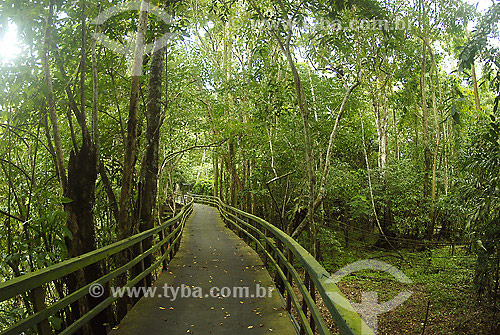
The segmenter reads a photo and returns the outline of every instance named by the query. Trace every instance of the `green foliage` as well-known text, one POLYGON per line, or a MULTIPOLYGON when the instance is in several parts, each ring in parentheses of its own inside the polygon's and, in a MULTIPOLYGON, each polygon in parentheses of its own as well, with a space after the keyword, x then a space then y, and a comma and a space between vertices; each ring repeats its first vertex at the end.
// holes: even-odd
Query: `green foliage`
POLYGON ((497 298, 494 285, 498 285, 498 273, 497 268, 500 255, 500 155, 500 143, 499 120, 492 114, 490 120, 484 119, 478 124, 478 128, 472 135, 471 142, 465 153, 465 167, 468 173, 468 178, 463 180, 462 188, 463 194, 463 201, 467 204, 470 211, 470 223, 477 245, 475 249, 478 255, 475 283, 479 294, 497 298))
MULTIPOLYGON (((422 16, 412 4, 402 1, 310 1, 282 0, 282 6, 269 0, 256 3, 285 42, 289 22, 294 22, 288 38, 309 109, 309 121, 316 183, 313 193, 318 194, 329 141, 347 88, 359 80, 360 84, 348 100, 333 143, 330 168, 326 186, 326 199, 316 212, 320 244, 338 258, 325 252, 324 261, 332 270, 346 261, 358 260, 341 246, 343 235, 333 228, 338 222, 363 232, 350 238, 376 240, 375 217, 367 176, 370 172, 377 218, 390 217, 386 229, 397 238, 422 239, 431 220, 430 213, 434 205, 440 239, 455 241, 478 240, 477 286, 490 294, 496 279, 492 277, 500 236, 500 134, 497 112, 500 97, 497 49, 484 46, 495 33, 500 5, 495 3, 479 25, 459 59, 465 72, 480 54, 485 76, 480 81, 481 106, 496 116, 484 121, 482 112, 475 111, 473 90, 460 73, 448 73, 448 57, 457 57, 457 47, 466 41, 466 26, 476 12, 463 1, 422 0, 427 12, 422 16), (424 90, 428 97, 428 147, 432 157, 436 153, 436 200, 424 196, 424 155, 421 86, 422 36, 428 36, 437 64, 437 73, 430 73, 430 58, 426 55, 424 90), (346 24, 369 18, 395 21, 413 17, 417 23, 408 30, 333 29, 333 23, 346 24), (388 155, 386 167, 380 166, 381 119, 373 106, 378 103, 386 112, 388 155), (437 112, 434 116, 431 99, 431 82, 436 85, 437 112), (366 147, 369 171, 363 156, 366 147)), ((162 145, 159 150, 159 205, 170 198, 176 184, 194 184, 193 193, 213 195, 214 156, 222 169, 222 194, 227 192, 233 180, 237 184, 239 205, 277 224, 283 220, 286 226, 305 213, 309 199, 306 171, 304 129, 290 67, 273 35, 247 2, 215 1, 175 2, 176 23, 168 28, 181 34, 168 44, 165 90, 162 99, 164 124, 159 131, 162 145), (235 144, 234 156, 228 150, 229 139, 235 144), (214 147, 198 147, 213 143, 214 147)), ((0 27, 11 21, 17 24, 24 51, 15 61, 0 65, 0 210, 11 215, 0 219, 0 276, 9 279, 18 271, 33 271, 67 258, 67 244, 74 238, 66 225, 65 207, 74 201, 62 195, 58 179, 60 171, 55 166, 50 120, 46 120, 49 86, 45 84, 41 63, 48 10, 47 1, 5 1, 0 4, 0 27)), ((116 223, 108 188, 120 199, 130 93, 129 58, 98 45, 97 91, 98 99, 99 156, 110 185, 98 175, 94 203, 96 246, 116 242, 116 223)), ((68 109, 67 88, 75 94, 76 104, 80 103, 81 44, 81 3, 57 0, 52 42, 50 46, 50 68, 65 160, 83 141, 77 118, 68 109)), ((114 16, 102 30, 117 43, 127 44, 137 29, 137 13, 131 11, 114 16)), ((146 146, 147 79, 144 75, 141 85, 134 185, 141 181, 140 170, 146 146)), ((90 128, 93 85, 90 47, 95 26, 89 24, 83 96, 90 128)), ((108 1, 105 5, 87 1, 88 21, 121 1, 108 1)), ((150 42, 164 33, 166 26, 151 16, 146 41, 150 42)), ((0 322, 10 324, 26 311, 13 309, 0 322)), ((138 193, 135 189, 130 211, 136 211, 138 193)), ((148 55, 142 64, 145 74, 150 68, 148 55)), ((52 327, 59 328, 60 319, 51 318, 52 327)), ((435 274, 434 283, 447 276, 435 274)))
POLYGON ((194 194, 205 195, 213 195, 214 191, 214 184, 212 180, 210 180, 202 179, 197 182, 193 187, 192 191, 194 194))

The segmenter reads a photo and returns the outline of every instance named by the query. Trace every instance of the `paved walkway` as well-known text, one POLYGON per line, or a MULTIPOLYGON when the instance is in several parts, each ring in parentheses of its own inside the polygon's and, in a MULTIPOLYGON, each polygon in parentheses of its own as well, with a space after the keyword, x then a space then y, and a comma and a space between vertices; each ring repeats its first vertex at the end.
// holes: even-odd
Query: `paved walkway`
POLYGON ((143 298, 132 308, 119 326, 109 334, 113 335, 202 334, 238 335, 243 334, 275 334, 294 335, 296 332, 270 277, 257 253, 236 236, 232 231, 225 227, 216 209, 195 203, 193 213, 186 224, 179 251, 169 265, 167 270, 161 274, 155 284, 157 291, 156 298, 143 298), (212 287, 220 289, 227 286, 232 292, 234 287, 249 287, 248 297, 207 297, 212 287), (189 285, 192 293, 197 292, 196 297, 181 297, 182 291, 188 292, 188 288, 181 285, 189 285), (168 297, 158 295, 164 293, 165 283, 169 286, 168 297), (177 299, 173 299, 172 289, 179 289, 177 299), (265 298, 255 297, 260 293, 265 293, 265 298), (257 284, 263 288, 257 293, 257 284), (203 289, 200 297, 200 290, 192 287, 203 289), (275 289, 270 292, 269 287, 275 289))

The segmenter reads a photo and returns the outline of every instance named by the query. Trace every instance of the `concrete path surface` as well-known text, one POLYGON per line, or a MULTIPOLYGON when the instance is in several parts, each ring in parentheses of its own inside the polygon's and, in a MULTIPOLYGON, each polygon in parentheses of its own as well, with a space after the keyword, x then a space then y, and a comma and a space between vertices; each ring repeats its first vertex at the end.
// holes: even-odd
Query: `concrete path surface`
POLYGON ((132 308, 119 326, 109 334, 116 335, 142 334, 146 335, 207 334, 235 335, 246 334, 274 334, 295 335, 296 331, 267 271, 257 253, 248 246, 224 225, 216 209, 211 207, 195 204, 193 213, 186 224, 179 251, 169 265, 161 274, 153 287, 156 291, 154 297, 144 297, 132 308), (228 297, 211 297, 218 294, 232 295, 228 297), (174 300, 175 290, 178 294, 174 300))

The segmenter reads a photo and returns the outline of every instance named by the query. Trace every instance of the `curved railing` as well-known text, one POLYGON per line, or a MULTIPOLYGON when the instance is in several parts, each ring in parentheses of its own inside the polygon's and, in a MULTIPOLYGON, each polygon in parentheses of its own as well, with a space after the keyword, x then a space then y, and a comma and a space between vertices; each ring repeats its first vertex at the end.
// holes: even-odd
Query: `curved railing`
POLYGON ((292 316, 294 311, 298 320, 300 334, 332 334, 319 310, 316 300, 316 290, 328 309, 341 334, 346 335, 370 335, 374 334, 346 299, 331 279, 330 274, 319 264, 317 260, 291 237, 273 225, 258 217, 223 203, 219 198, 208 196, 192 195, 195 201, 201 203, 217 207, 226 224, 232 229, 250 245, 254 243, 254 248, 265 254, 264 263, 273 265, 277 275, 276 284, 282 295, 286 296, 286 307, 292 316), (305 274, 304 281, 293 264, 299 262, 305 274), (300 300, 294 289, 294 284, 302 296, 300 300))
MULTIPOLYGON (((41 296, 36 303, 38 312, 18 322, 14 325, 1 331, 0 335, 17 335, 32 328, 38 328, 38 333, 42 335, 51 334, 51 329, 47 321, 49 317, 64 309, 73 303, 89 294, 89 288, 97 284, 104 285, 120 275, 125 273, 134 266, 142 264, 143 271, 127 282, 123 287, 130 287, 134 286, 160 266, 170 261, 178 249, 184 226, 187 218, 192 211, 193 199, 182 208, 178 214, 161 225, 112 244, 82 255, 53 265, 35 272, 26 274, 5 282, 0 283, 0 302, 15 298, 22 294, 29 293, 36 298, 41 296), (96 280, 63 297, 51 305, 46 307, 43 291, 48 285, 57 280, 127 249, 141 244, 145 240, 156 235, 160 236, 157 243, 134 258, 124 265, 117 268, 96 280), (158 254, 150 266, 144 269, 143 259, 154 254, 158 254)), ((59 333, 67 335, 73 334, 119 298, 111 295, 59 333)))

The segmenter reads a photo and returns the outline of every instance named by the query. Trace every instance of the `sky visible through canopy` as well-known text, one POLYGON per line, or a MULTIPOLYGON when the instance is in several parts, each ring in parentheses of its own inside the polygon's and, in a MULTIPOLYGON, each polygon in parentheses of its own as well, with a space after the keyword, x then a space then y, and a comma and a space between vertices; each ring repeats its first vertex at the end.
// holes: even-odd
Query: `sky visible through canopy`
MULTIPOLYGON (((7 30, 4 35, 0 42, 0 60, 10 60, 15 58, 21 51, 17 35, 17 27, 13 22, 9 22, 7 30)), ((0 35, 1 36, 3 35, 3 31, 0 35)))
MULTIPOLYGON (((0 40, 0 64, 5 62, 14 60, 21 52, 21 44, 19 40, 18 35, 17 27, 14 22, 9 22, 6 33, 2 32, 1 31, 0 36, 4 36, 0 40)), ((492 5, 492 0, 467 0, 467 2, 478 5, 478 11, 483 12, 492 5)), ((470 28, 473 29, 474 25, 475 24, 471 24, 470 28)))

